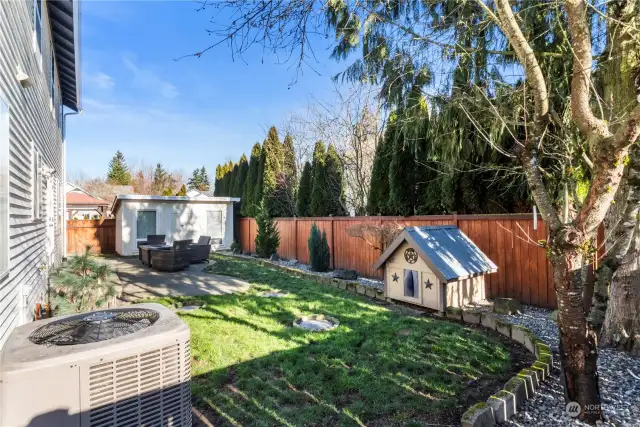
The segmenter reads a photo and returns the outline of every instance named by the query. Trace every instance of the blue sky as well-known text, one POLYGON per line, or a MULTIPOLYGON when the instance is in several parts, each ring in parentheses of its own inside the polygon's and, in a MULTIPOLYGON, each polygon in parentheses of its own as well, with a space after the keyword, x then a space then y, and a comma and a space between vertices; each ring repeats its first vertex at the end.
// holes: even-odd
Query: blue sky
POLYGON ((289 64, 279 64, 276 56, 264 56, 258 47, 241 60, 233 61, 229 48, 225 45, 218 46, 199 59, 191 57, 175 61, 178 57, 198 51, 215 41, 205 30, 212 27, 213 10, 197 11, 199 4, 189 1, 83 1, 81 8, 82 87, 83 115, 68 117, 67 146, 67 172, 72 177, 97 177, 105 175, 108 163, 116 150, 121 150, 131 166, 163 164, 169 170, 180 169, 187 177, 194 168, 204 165, 212 174, 217 164, 230 159, 237 160, 243 152, 248 153, 255 142, 262 141, 269 126, 281 124, 288 114, 304 109, 311 97, 322 98, 332 91, 331 77, 346 66, 328 59, 329 52, 327 42, 321 39, 315 44, 319 63, 312 65, 319 75, 308 67, 300 74, 289 64))

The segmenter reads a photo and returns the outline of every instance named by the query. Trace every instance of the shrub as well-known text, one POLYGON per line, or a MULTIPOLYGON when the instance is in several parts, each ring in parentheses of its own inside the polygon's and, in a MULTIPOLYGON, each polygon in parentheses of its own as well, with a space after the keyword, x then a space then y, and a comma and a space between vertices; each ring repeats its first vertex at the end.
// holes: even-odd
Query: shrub
POLYGON ((310 236, 308 240, 308 245, 312 270, 320 272, 326 271, 329 269, 330 259, 330 252, 327 239, 326 230, 321 232, 315 223, 313 223, 311 229, 310 236))
POLYGON ((91 246, 87 246, 84 253, 81 255, 71 257, 68 261, 54 276, 54 288, 57 294, 73 305, 76 312, 82 312, 92 310, 106 303, 109 299, 116 296, 116 291, 114 286, 109 279, 111 271, 108 265, 96 262, 94 257, 90 252, 91 246))
POLYGON ((241 253, 242 251, 242 249, 240 243, 234 240, 230 247, 231 251, 236 254, 241 253))
POLYGON ((268 258, 276 252, 279 246, 280 241, 279 232, 272 217, 271 218, 264 206, 264 203, 261 203, 257 210, 258 211, 255 218, 257 225, 257 234, 255 239, 256 251, 259 256, 264 258, 268 258))

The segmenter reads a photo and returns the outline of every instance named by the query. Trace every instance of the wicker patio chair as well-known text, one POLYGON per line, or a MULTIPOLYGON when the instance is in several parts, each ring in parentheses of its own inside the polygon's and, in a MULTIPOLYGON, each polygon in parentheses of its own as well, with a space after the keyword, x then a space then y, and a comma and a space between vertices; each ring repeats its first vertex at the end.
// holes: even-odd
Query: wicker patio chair
POLYGON ((145 264, 142 253, 141 246, 150 245, 166 245, 165 239, 166 235, 147 235, 146 240, 141 240, 137 242, 137 246, 139 250, 139 260, 143 261, 143 264, 145 264))
POLYGON ((191 254, 191 262, 194 263, 209 261, 209 257, 211 250, 211 238, 208 236, 200 236, 197 243, 190 244, 191 254))
POLYGON ((191 249, 189 247, 193 240, 182 240, 180 241, 174 241, 171 248, 161 248, 153 249, 151 255, 151 262, 152 268, 161 271, 177 271, 189 267, 191 260, 191 249))

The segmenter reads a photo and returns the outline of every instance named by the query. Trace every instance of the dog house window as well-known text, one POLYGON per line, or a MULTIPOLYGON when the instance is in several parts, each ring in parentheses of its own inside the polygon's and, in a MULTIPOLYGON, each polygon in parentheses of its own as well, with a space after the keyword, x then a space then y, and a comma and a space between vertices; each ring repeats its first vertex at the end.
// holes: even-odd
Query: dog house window
POLYGON ((407 297, 417 298, 418 290, 418 272, 414 270, 404 270, 404 296, 407 297))

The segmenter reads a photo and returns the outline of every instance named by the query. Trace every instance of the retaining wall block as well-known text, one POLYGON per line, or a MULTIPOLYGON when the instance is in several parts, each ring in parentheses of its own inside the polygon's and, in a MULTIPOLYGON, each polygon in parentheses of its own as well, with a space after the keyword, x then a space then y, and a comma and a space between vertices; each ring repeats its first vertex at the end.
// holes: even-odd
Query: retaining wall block
POLYGON ((360 284, 356 284, 356 292, 359 294, 364 295, 366 292, 366 287, 360 284))
POLYGON ((462 319, 467 323, 474 324, 480 324, 481 318, 481 313, 476 311, 463 311, 462 315, 462 319))
POLYGON ((496 331, 497 331, 507 337, 511 338, 512 325, 499 319, 496 319, 496 331))
POLYGON ((526 380, 516 375, 509 380, 504 386, 503 390, 509 393, 513 394, 515 400, 516 408, 521 408, 525 401, 534 396, 528 394, 528 390, 526 384, 526 380))
POLYGON ((533 396, 533 395, 539 387, 538 376, 536 372, 529 369, 522 369, 517 375, 525 379, 529 396, 533 396))
POLYGON ((356 287, 354 283, 347 283, 346 285, 346 289, 347 291, 355 293, 356 291, 356 287))
POLYGON ((532 364, 530 369, 536 372, 538 375, 539 382, 543 381, 547 378, 548 374, 548 366, 541 362, 537 361, 532 364))
POLYGON ((377 296, 376 290, 372 288, 367 287, 365 293, 367 297, 374 298, 377 296))
POLYGON ((537 339, 529 330, 529 333, 525 333, 524 342, 525 347, 533 354, 535 355, 536 353, 536 349, 535 345, 537 341, 537 339))
POLYGON ((340 282, 338 285, 339 288, 345 290, 347 289, 347 284, 344 282, 340 282))
POLYGON ((447 307, 445 311, 446 315, 446 317, 451 319, 460 320, 462 319, 462 311, 460 308, 452 307, 447 307))
POLYGON ((481 323, 484 327, 495 330, 496 328, 496 317, 489 313, 486 313, 481 316, 481 323))
POLYGON ((524 345, 525 344, 526 336, 527 329, 521 326, 517 325, 513 325, 511 329, 511 338, 516 341, 524 345))
POLYGON ((492 407, 495 420, 496 423, 500 423, 507 420, 517 412, 515 396, 512 393, 502 390, 487 399, 487 404, 492 407))
POLYGON ((462 427, 493 427, 495 424, 495 420, 493 412, 493 408, 484 402, 480 402, 467 410, 462 416, 461 423, 462 427))
POLYGON ((384 300, 386 299, 384 293, 384 291, 376 290, 375 298, 380 300, 384 300))

